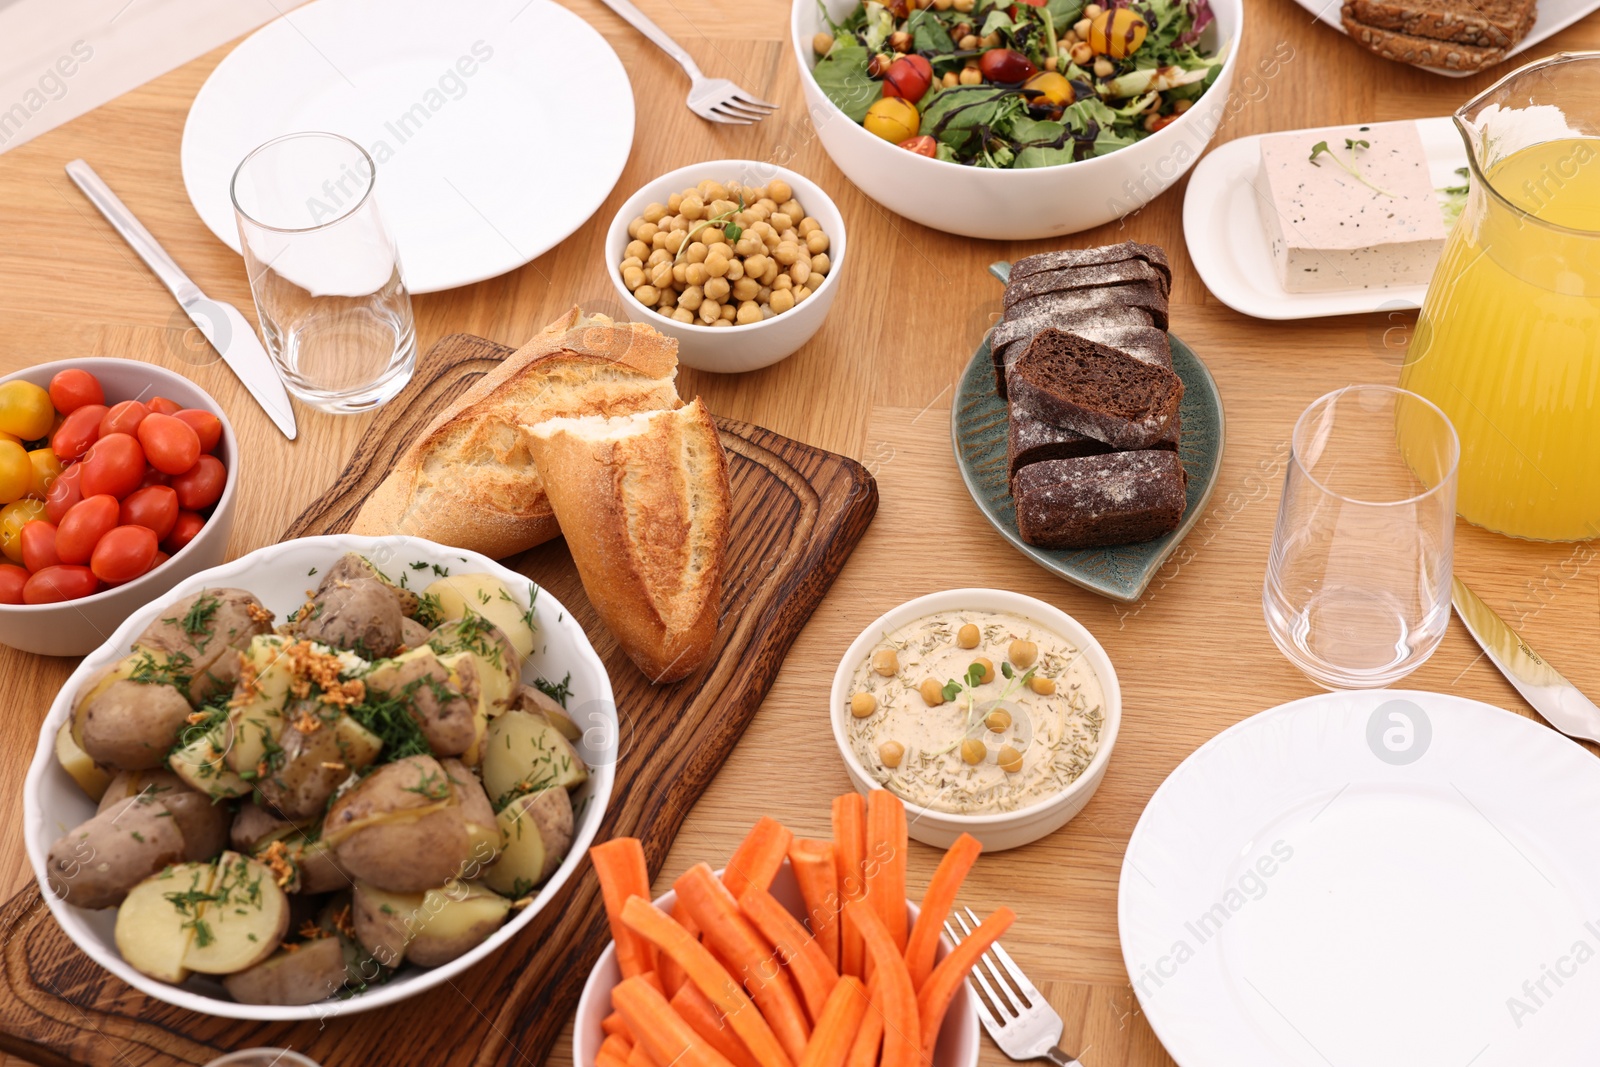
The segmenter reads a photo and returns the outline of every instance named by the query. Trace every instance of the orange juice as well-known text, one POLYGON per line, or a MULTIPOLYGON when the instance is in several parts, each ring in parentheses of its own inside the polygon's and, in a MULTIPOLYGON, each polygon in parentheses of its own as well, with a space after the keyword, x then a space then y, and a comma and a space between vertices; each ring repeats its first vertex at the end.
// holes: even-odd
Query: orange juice
POLYGON ((1399 383, 1433 401, 1451 417, 1462 442, 1457 509, 1467 520, 1495 531, 1540 540, 1581 540, 1600 535, 1600 138, 1574 137, 1525 147, 1489 165, 1487 187, 1474 176, 1468 205, 1435 271, 1399 383))

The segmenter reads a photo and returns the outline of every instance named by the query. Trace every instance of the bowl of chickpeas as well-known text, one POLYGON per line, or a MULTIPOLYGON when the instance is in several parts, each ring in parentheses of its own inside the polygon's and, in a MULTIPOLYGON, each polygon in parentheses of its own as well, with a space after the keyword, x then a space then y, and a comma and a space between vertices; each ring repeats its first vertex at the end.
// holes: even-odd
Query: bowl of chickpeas
POLYGON ((847 250, 843 219, 833 201, 808 178, 773 164, 748 160, 720 160, 684 167, 648 183, 625 202, 612 222, 605 245, 606 270, 633 317, 678 340, 680 363, 711 372, 742 372, 769 366, 794 353, 819 330, 835 297, 847 250))

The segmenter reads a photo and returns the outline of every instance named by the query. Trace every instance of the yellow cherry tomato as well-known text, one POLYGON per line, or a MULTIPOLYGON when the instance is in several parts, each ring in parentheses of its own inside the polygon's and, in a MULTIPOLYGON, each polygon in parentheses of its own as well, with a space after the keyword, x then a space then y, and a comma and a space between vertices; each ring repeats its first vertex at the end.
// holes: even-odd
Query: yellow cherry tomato
POLYGON ((910 101, 897 97, 883 97, 870 106, 863 122, 864 127, 875 135, 897 145, 917 134, 920 122, 917 108, 910 101))
POLYGON ((47 519, 43 500, 22 499, 0 508, 0 550, 7 558, 16 563, 22 563, 22 552, 20 538, 22 528, 30 521, 47 519))
POLYGON ((54 422, 56 413, 46 390, 32 383, 20 380, 14 380, 0 384, 0 430, 26 441, 41 438, 48 434, 54 422))
POLYGON ((1072 102, 1075 95, 1070 83, 1061 73, 1049 71, 1036 74, 1023 84, 1023 93, 1034 103, 1048 102, 1051 106, 1063 106, 1072 102))
POLYGON ((33 476, 33 467, 28 455, 21 445, 8 441, 0 442, 0 504, 8 504, 27 495, 33 476))
POLYGON ((28 495, 40 499, 45 499, 53 482, 62 473, 63 465, 52 448, 44 447, 27 453, 32 470, 28 491, 28 495))
POLYGON ((1115 59, 1122 59, 1138 51, 1146 39, 1148 27, 1145 21, 1128 8, 1112 8, 1104 11, 1091 21, 1088 42, 1093 52, 1115 59))

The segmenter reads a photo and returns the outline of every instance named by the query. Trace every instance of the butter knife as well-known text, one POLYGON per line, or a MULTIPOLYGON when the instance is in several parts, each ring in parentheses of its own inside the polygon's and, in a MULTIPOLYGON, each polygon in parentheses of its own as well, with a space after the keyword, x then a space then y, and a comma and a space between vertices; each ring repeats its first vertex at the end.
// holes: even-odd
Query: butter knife
POLYGON ((271 420, 289 440, 294 440, 298 431, 286 388, 250 324, 232 304, 208 299, 115 194, 83 159, 76 159, 64 167, 70 178, 170 291, 196 327, 200 330, 271 420))
POLYGON ((1521 636, 1458 578, 1453 578, 1453 606, 1469 632, 1488 657, 1519 692, 1553 727, 1570 736, 1600 743, 1600 709, 1533 650, 1521 636))

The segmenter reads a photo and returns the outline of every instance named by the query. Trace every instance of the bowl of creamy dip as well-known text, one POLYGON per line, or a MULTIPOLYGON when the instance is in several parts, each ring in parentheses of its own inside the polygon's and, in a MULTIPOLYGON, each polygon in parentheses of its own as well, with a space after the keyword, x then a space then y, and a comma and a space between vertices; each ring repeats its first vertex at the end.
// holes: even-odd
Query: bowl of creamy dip
POLYGON ((863 631, 842 658, 830 691, 833 734, 857 790, 889 789, 906 802, 910 836, 936 847, 947 847, 965 831, 991 851, 1024 845, 1056 830, 1081 811, 1104 777, 1120 724, 1121 694, 1114 668, 1100 643, 1071 616, 1038 599, 1002 589, 952 589, 916 598, 886 613, 863 631))

